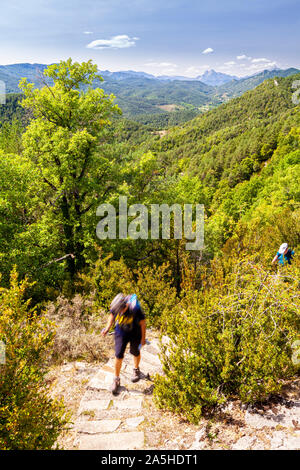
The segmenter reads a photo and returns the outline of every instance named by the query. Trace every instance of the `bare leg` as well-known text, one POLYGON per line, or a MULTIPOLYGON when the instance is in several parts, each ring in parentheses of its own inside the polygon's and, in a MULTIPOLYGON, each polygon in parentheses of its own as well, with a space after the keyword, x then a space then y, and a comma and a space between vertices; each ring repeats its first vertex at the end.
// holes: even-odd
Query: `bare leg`
POLYGON ((119 377, 120 375, 120 373, 122 365, 123 359, 120 359, 116 357, 115 360, 115 377, 119 377))
POLYGON ((139 366, 139 365, 141 358, 141 354, 138 356, 133 356, 134 360, 134 367, 136 370, 139 366))

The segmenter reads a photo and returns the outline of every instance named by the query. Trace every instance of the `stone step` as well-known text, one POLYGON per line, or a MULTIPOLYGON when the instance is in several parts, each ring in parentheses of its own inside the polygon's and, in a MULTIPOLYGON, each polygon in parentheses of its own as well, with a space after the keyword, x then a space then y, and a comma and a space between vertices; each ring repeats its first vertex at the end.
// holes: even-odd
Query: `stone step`
POLYGON ((77 431, 77 432, 82 433, 88 434, 111 433, 117 430, 121 423, 121 420, 105 419, 107 420, 103 420, 83 421, 81 422, 76 425, 77 431))
POLYGON ((147 351, 153 354, 159 354, 161 349, 158 341, 152 341, 144 346, 143 345, 142 351, 147 351))
POLYGON ((143 364, 143 362, 146 362, 152 365, 161 365, 161 362, 158 356, 159 355, 155 355, 145 350, 146 351, 142 351, 141 358, 141 367, 143 364))
POLYGON ((152 393, 153 383, 148 379, 156 374, 162 374, 162 365, 159 357, 160 351, 160 343, 156 338, 142 347, 140 368, 142 375, 141 380, 136 383, 131 382, 133 371, 133 357, 129 354, 128 347, 123 362, 120 376, 121 384, 118 396, 112 395, 111 388, 115 373, 114 367, 116 358, 111 358, 89 381, 79 407, 78 416, 74 424, 74 428, 77 432, 79 449, 84 450, 131 450, 144 448, 145 437, 143 432, 135 430, 145 419, 141 412, 144 401, 152 393))
POLYGON ((93 435, 83 434, 80 435, 79 446, 79 450, 129 450, 142 449, 144 446, 144 432, 133 431, 133 432, 118 433, 100 434, 93 435))
POLYGON ((123 400, 113 400, 113 408, 120 410, 129 410, 127 409, 136 410, 140 410, 142 407, 143 398, 141 397, 130 397, 123 400))
POLYGON ((131 428, 138 427, 144 420, 145 419, 144 416, 138 416, 131 418, 127 418, 125 422, 127 427, 131 428))
MULTIPOLYGON (((114 375, 110 373, 100 370, 95 376, 91 378, 86 388, 90 390, 101 391, 106 391, 110 392, 114 377, 114 375)), ((120 376, 121 382, 121 386, 126 387, 133 388, 134 384, 131 380, 132 374, 132 370, 129 374, 126 370, 121 372, 120 376)), ((145 374, 141 369, 142 377, 140 381, 135 383, 140 385, 145 382, 145 387, 149 386, 145 381, 149 380, 150 376, 149 372, 145 374)), ((151 374, 156 372, 160 373, 160 369, 158 366, 154 366, 149 364, 148 370, 151 369, 151 374)))
POLYGON ((129 418, 134 418, 138 415, 141 415, 142 410, 130 409, 126 409, 108 408, 110 409, 97 412, 93 416, 81 415, 78 418, 74 427, 75 429, 84 422, 94 421, 107 420, 122 420, 125 424, 125 420, 129 418))
POLYGON ((111 400, 111 397, 110 399, 100 400, 102 399, 98 400, 82 401, 79 408, 78 414, 86 413, 94 411, 94 412, 98 411, 107 410, 110 404, 111 400))

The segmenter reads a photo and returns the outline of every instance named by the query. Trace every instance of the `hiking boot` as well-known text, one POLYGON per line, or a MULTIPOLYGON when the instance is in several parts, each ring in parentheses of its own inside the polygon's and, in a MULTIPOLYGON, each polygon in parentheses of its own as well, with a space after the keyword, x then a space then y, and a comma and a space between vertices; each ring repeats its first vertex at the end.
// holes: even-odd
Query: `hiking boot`
POLYGON ((140 376, 140 369, 138 368, 134 368, 133 371, 133 375, 131 379, 132 383, 133 381, 134 383, 139 381, 141 377, 140 376))
POLYGON ((111 391, 113 395, 117 395, 120 384, 120 379, 119 377, 115 377, 113 383, 111 390, 111 391))

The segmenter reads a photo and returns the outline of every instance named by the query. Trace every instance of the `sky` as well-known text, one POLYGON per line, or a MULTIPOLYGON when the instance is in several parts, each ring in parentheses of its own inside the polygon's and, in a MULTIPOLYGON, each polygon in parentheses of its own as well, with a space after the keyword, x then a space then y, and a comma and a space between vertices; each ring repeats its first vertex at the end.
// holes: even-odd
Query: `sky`
POLYGON ((24 62, 49 64, 72 57, 76 61, 93 60, 101 70, 117 71, 122 70, 142 71, 156 75, 180 75, 195 77, 210 69, 238 76, 248 76, 265 69, 295 67, 300 68, 299 46, 300 42, 300 0, 25 0, 0 0, 0 65, 24 62))

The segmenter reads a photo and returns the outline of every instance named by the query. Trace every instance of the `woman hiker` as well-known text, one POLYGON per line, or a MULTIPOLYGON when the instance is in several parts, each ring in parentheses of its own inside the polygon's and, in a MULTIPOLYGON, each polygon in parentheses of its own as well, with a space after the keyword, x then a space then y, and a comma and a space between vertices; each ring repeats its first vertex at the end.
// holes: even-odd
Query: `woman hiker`
POLYGON ((289 248, 287 243, 283 243, 280 247, 275 257, 273 258, 272 263, 273 264, 277 261, 282 265, 284 265, 286 261, 289 265, 290 265, 293 258, 294 252, 289 248))
POLYGON ((133 355, 134 363, 133 375, 131 381, 136 383, 140 378, 140 373, 139 364, 141 359, 140 348, 146 344, 145 336, 146 332, 146 325, 145 316, 141 307, 137 299, 136 295, 123 296, 120 292, 113 300, 110 306, 110 313, 106 327, 100 332, 104 337, 115 323, 115 375, 111 391, 115 396, 118 392, 120 384, 120 373, 126 347, 130 342, 130 353, 133 355))

